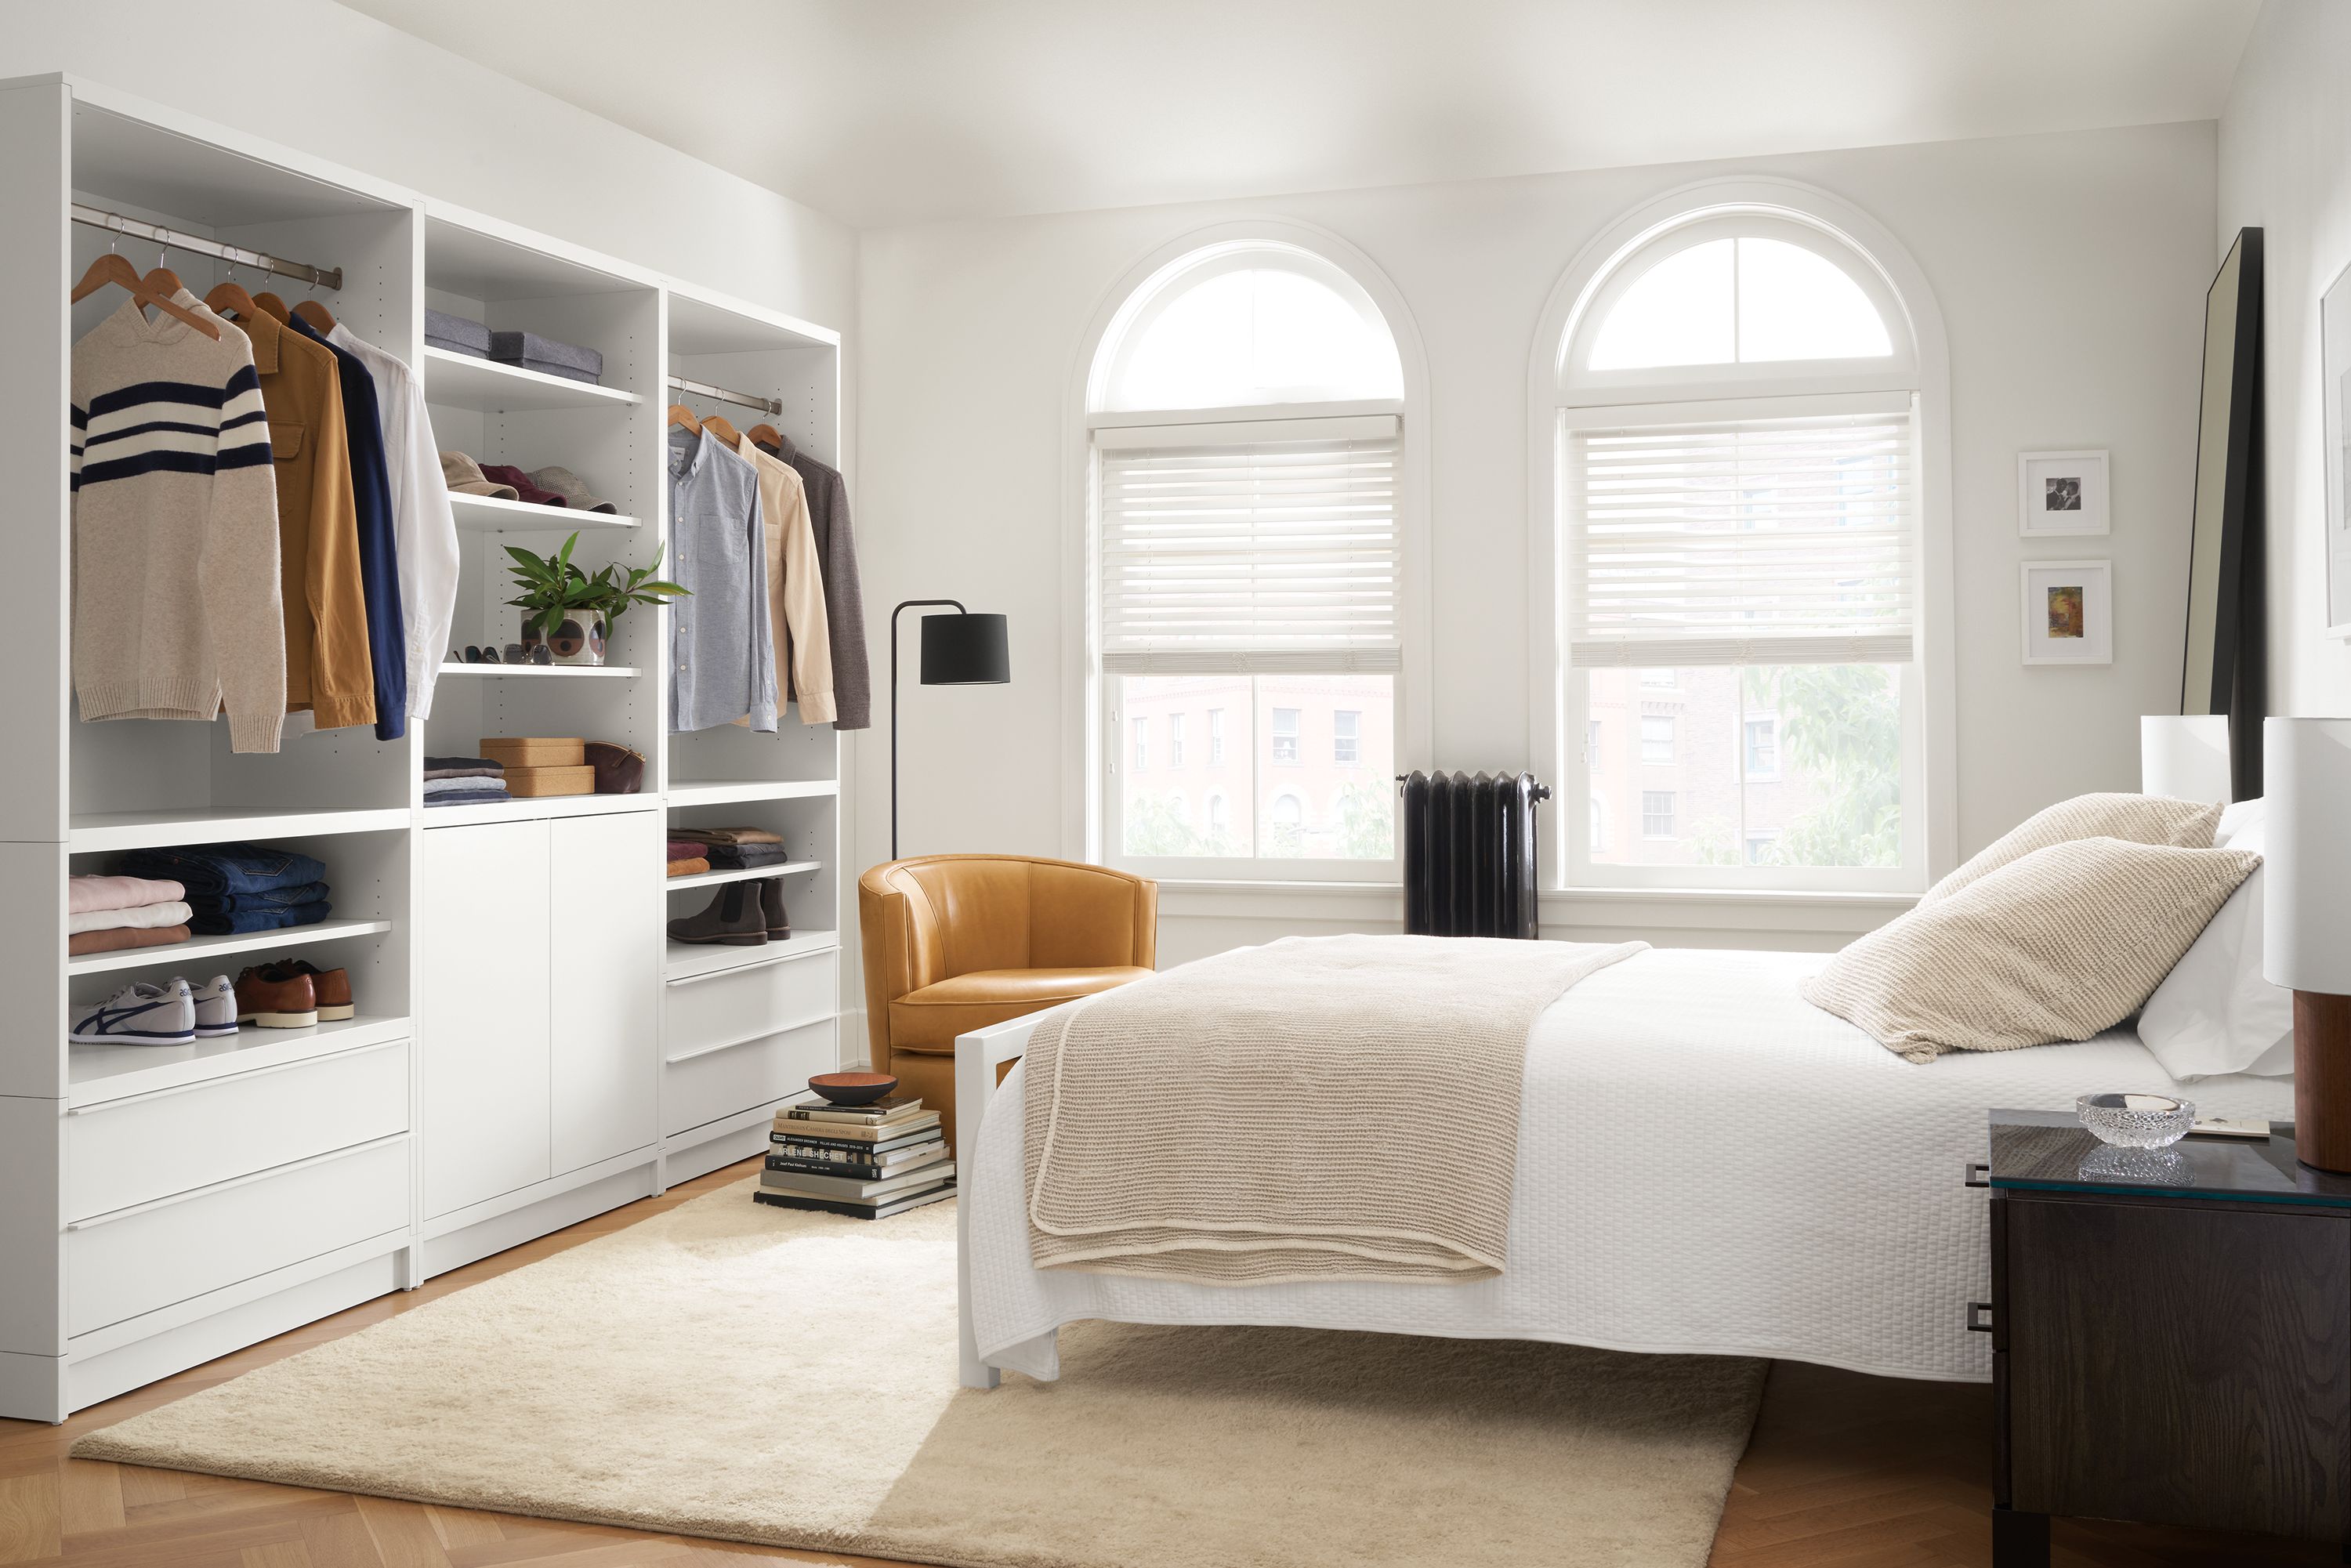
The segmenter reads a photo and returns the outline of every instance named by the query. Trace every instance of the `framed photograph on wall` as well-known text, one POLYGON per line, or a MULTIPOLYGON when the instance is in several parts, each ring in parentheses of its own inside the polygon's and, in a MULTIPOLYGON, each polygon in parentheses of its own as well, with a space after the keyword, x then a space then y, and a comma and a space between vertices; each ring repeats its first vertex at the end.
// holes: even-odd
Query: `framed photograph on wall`
POLYGON ((2346 267, 2328 287, 2321 300, 2322 369, 2325 506, 2327 632, 2334 637, 2351 639, 2351 490, 2346 490, 2346 441, 2351 441, 2351 425, 2346 425, 2346 401, 2351 401, 2351 267, 2346 267))
POLYGON ((2018 459, 2021 536, 2027 537, 2105 535, 2110 532, 2107 451, 2024 453, 2018 459))
POLYGON ((2026 664, 2108 664, 2112 663, 2112 571, 2110 560, 2030 561, 2022 566, 2023 661, 2026 664))

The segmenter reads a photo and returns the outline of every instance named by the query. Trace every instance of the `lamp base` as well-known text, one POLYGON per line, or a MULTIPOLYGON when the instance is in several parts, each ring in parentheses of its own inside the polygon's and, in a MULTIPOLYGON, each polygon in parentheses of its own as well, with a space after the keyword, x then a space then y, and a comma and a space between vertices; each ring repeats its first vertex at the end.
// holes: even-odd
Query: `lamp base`
POLYGON ((2351 1174, 2351 997, 2298 990, 2294 993, 2296 1155, 2301 1163, 2329 1173, 2351 1174))

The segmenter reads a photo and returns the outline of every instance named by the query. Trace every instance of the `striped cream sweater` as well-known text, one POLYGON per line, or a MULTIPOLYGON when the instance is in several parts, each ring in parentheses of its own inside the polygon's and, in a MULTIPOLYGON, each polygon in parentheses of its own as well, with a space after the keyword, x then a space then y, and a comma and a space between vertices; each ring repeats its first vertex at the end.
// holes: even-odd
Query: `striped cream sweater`
MULTIPOLYGON (((285 634, 279 587, 278 532, 268 430, 249 340, 221 319, 217 342, 167 315, 150 319, 130 299, 72 349, 71 390, 74 585, 72 646, 75 689, 84 720, 136 717, 209 720, 225 707, 235 752, 276 752, 287 703, 285 634)), ((201 303, 183 288, 175 301, 201 312, 201 303)))

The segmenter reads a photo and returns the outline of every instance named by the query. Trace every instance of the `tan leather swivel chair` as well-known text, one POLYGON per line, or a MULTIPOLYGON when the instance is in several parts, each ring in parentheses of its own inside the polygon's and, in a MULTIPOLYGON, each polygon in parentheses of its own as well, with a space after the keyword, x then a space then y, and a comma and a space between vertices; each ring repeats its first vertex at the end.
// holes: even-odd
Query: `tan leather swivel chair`
POLYGON ((902 1093, 917 1094, 940 1112, 951 1147, 955 1139, 954 1051, 957 1035, 1149 976, 1155 960, 1156 883, 1091 864, 1010 855, 939 855, 884 862, 864 873, 858 887, 872 1070, 898 1076, 902 1093))

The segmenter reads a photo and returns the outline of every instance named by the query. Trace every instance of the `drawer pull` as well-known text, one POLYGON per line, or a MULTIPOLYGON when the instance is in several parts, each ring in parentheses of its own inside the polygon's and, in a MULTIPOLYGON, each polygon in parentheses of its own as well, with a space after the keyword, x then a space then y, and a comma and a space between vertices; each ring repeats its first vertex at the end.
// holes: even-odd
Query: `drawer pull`
POLYGON ((1987 1162, 1970 1161, 1964 1166, 1963 1183, 1968 1187, 1982 1188, 1991 1186, 1989 1178, 1991 1167, 1987 1162))
POLYGON ((1966 1327, 1969 1332, 1990 1333, 1994 1332, 1992 1318, 1992 1304, 1989 1302, 1972 1301, 1968 1303, 1967 1310, 1966 1327))
POLYGON ((774 966, 839 951, 838 946, 821 946, 800 951, 769 955, 741 964, 666 979, 665 988, 677 988, 731 977, 736 977, 774 966))
POLYGON ((257 1079, 403 1046, 411 1043, 405 1036, 398 1039, 353 1047, 250 1070, 68 1107, 65 1113, 68 1118, 111 1111, 150 1101, 225 1084, 250 1082, 257 1079))
POLYGON ((670 1055, 664 1058, 666 1065, 674 1065, 726 1051, 818 1024, 832 1021, 839 1016, 836 1012, 828 1011, 815 1017, 755 1031, 670 1055))
POLYGON ((348 1146, 68 1223, 63 1228, 68 1232, 78 1232, 338 1160, 397 1143, 406 1142, 411 1134, 405 1130, 360 1144, 348 1146))

